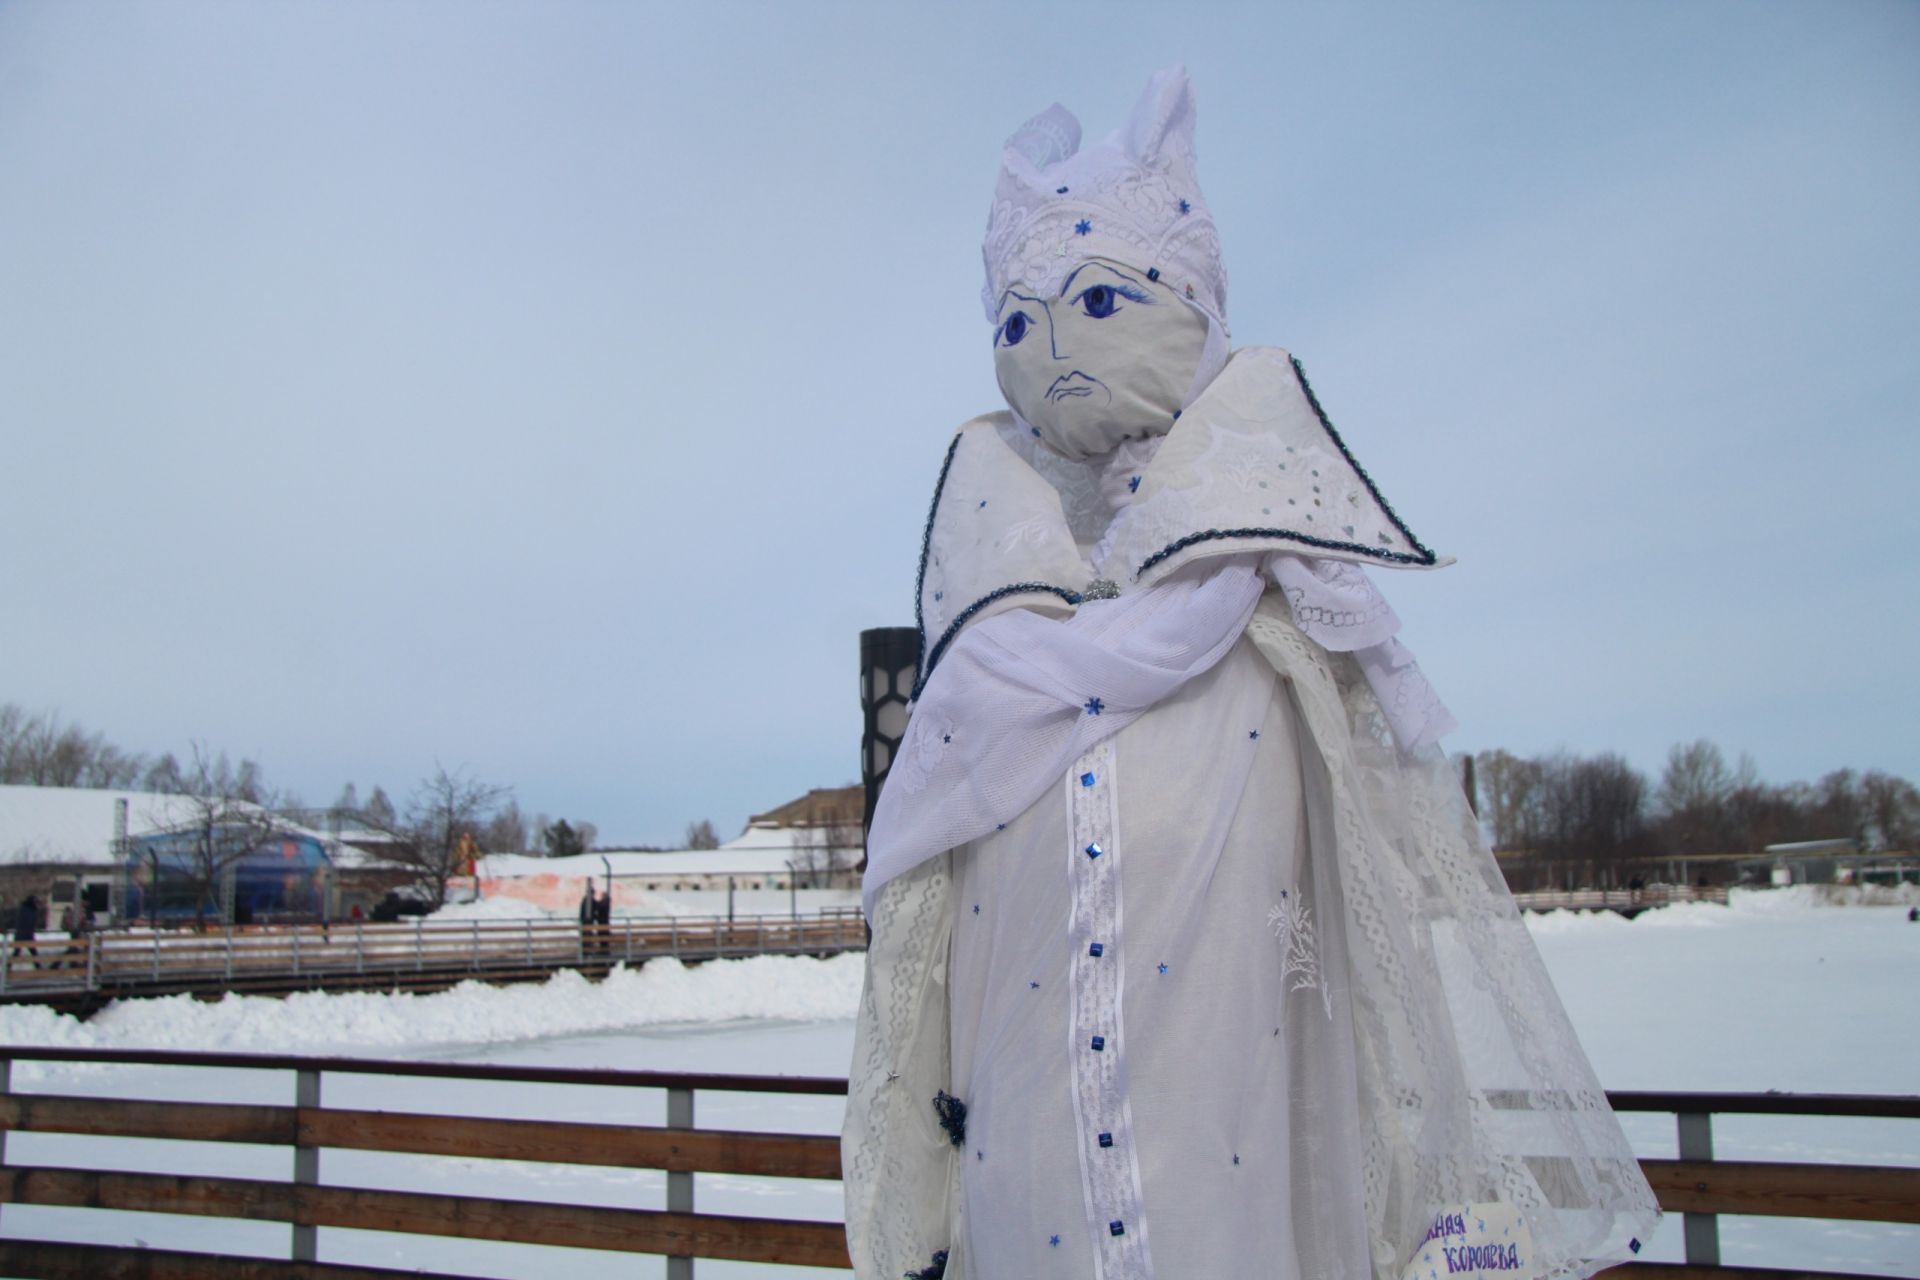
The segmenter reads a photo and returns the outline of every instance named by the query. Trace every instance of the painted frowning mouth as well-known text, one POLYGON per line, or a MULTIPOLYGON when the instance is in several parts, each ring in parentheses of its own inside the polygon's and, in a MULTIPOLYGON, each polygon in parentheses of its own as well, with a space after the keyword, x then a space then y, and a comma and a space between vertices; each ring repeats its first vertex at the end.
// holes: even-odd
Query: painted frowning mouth
POLYGON ((1110 400, 1111 392, 1098 380, 1077 370, 1055 380, 1045 395, 1048 403, 1058 403, 1070 398, 1094 397, 1097 393, 1110 400))

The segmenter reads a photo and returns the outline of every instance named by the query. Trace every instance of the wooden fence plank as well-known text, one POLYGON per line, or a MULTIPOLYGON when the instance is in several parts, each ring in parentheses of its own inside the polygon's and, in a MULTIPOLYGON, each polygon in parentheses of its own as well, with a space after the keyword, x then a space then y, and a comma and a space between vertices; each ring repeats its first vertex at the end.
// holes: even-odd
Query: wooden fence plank
POLYGON ((797 1178, 838 1179, 841 1175, 839 1143, 836 1137, 610 1125, 328 1109, 302 1109, 299 1113, 299 1145, 463 1157, 797 1178))
POLYGON ((287 1146, 295 1143, 296 1113, 293 1107, 191 1103, 15 1093, 0 1095, 0 1130, 145 1137, 200 1141, 239 1142, 287 1146))
POLYGON ((453 1274, 321 1263, 110 1246, 6 1239, 0 1241, 0 1274, 43 1280, 469 1280, 453 1274))
POLYGON ((1643 1169, 1663 1209, 1680 1212, 1761 1215, 1920 1223, 1920 1168, 1853 1166, 1764 1162, 1642 1160, 1643 1169))
POLYGON ((613 1251, 844 1268, 850 1265, 841 1223, 663 1212, 224 1178, 37 1168, 0 1168, 0 1203, 23 1203, 283 1221, 312 1227, 337 1227, 613 1251))

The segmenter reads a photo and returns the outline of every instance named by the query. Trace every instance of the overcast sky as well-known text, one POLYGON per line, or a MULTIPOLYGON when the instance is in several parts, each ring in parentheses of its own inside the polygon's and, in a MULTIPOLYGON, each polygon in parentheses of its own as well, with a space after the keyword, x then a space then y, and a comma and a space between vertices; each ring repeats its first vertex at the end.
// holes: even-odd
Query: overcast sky
POLYGON ((979 292, 979 243, 1003 137, 1057 98, 1103 135, 1158 66, 1185 61, 1198 97, 1201 176, 1226 246, 1235 340, 1295 351, 1349 444, 1420 539, 1460 563, 1439 573, 1377 573, 1460 726, 1452 749, 1619 751, 1652 772, 1674 741, 1709 736, 1780 782, 1848 765, 1920 776, 1916 481, 1920 476, 1920 6, 1894 3, 924 6, 555 3, 73 4, 0 3, 0 700, 57 712, 138 751, 205 743, 259 759, 270 781, 324 804, 349 780, 403 794, 438 761, 514 787, 524 808, 596 822, 605 841, 673 841, 700 816, 733 835, 749 813, 858 776, 857 632, 910 621, 920 528, 951 429, 998 404, 979 292))

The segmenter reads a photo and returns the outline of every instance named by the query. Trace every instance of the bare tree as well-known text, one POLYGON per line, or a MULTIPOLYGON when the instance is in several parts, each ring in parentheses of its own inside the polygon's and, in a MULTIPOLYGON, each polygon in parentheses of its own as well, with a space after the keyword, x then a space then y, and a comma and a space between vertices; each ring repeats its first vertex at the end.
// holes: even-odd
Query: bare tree
POLYGON ((1516 851, 1531 848, 1534 843, 1535 794, 1540 784, 1542 769, 1538 761, 1520 759, 1503 750, 1482 752, 1478 757, 1476 786, 1479 793, 1481 816, 1490 824, 1494 849, 1516 851))
POLYGON ((527 822, 515 802, 510 800, 488 822, 480 838, 481 845, 488 853, 526 853, 528 836, 527 822))
POLYGON ((1655 799, 1663 841, 1669 852, 1686 855, 1725 851, 1734 838, 1729 819, 1729 802, 1735 782, 1717 745, 1705 739, 1671 748, 1655 799))
POLYGON ((1920 791, 1910 781, 1876 770, 1864 773, 1859 782, 1860 797, 1871 827, 1875 846, 1882 851, 1894 850, 1912 853, 1920 843, 1920 791))
POLYGON ((377 829, 393 832, 398 832, 400 825, 399 818, 396 808, 381 786, 376 785, 366 802, 363 813, 369 824, 377 829))
POLYGON ((145 767, 141 757, 127 753, 98 733, 88 733, 77 725, 63 724, 56 713, 30 713, 15 704, 0 705, 0 783, 64 787, 120 788, 134 785, 145 767))
MULTIPOLYGON (((249 760, 234 768, 224 754, 212 758, 202 743, 191 744, 189 764, 179 773, 180 786, 167 806, 170 822, 161 839, 167 847, 167 869, 180 875, 193 895, 196 926, 203 928, 209 911, 224 920, 227 910, 225 887, 229 876, 246 857, 281 833, 282 824, 258 802, 261 789, 259 769, 249 760)), ((160 876, 156 875, 151 889, 158 894, 160 876)), ((161 870, 156 849, 156 874, 161 870)))
POLYGON ((792 855, 788 863, 799 887, 812 888, 832 887, 855 866, 861 854, 861 833, 858 824, 835 823, 797 827, 793 832, 792 855))
POLYGON ((711 820, 702 819, 688 825, 685 836, 685 848, 689 850, 708 850, 717 849, 721 842, 711 820))
POLYGON ((481 831, 502 803, 511 797, 511 787, 483 782, 468 775, 464 766, 451 772, 436 763, 435 773, 419 783, 409 801, 404 827, 407 840, 387 855, 389 860, 408 868, 434 904, 445 903, 448 881, 462 872, 462 837, 478 839, 481 831))

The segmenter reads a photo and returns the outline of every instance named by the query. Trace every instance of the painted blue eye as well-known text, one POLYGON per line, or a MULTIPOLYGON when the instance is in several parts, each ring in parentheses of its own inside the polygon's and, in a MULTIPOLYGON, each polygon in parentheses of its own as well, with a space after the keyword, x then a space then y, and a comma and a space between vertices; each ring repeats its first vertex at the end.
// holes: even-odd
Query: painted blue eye
POLYGON ((1118 305, 1123 300, 1153 306, 1153 298, 1143 290, 1129 284, 1098 283, 1083 289, 1071 299, 1071 305, 1079 306, 1089 318, 1105 319, 1123 308, 1118 305))
POLYGON ((1096 285, 1085 291, 1081 296, 1086 314, 1092 318, 1105 318, 1113 313, 1115 297, 1114 289, 1106 285, 1096 285))
POLYGON ((1030 323, 1024 312, 1015 312, 1003 322, 1000 332, 1001 344, 1010 347, 1018 344, 1026 336, 1030 323))

